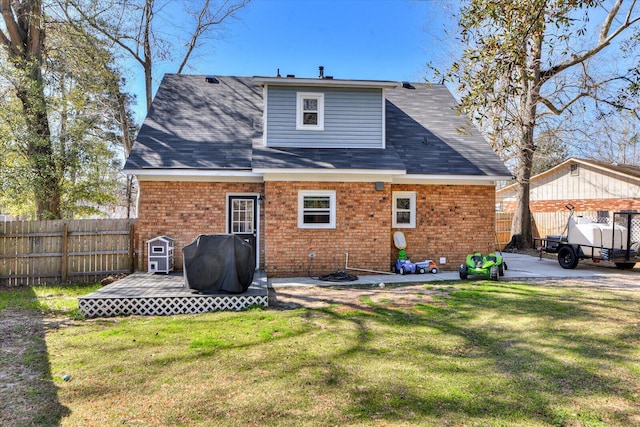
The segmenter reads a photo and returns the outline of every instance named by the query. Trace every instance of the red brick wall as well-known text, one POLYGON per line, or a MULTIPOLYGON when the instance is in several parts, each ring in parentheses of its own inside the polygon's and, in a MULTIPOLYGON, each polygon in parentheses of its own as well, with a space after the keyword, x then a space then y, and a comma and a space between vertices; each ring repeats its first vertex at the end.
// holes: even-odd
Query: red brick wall
POLYGON ((345 254, 349 252, 349 265, 358 268, 376 270, 389 271, 390 250, 389 245, 391 199, 390 201, 390 185, 386 183, 383 191, 376 191, 373 183, 293 182, 265 182, 265 200, 266 270, 268 275, 274 277, 305 276, 309 267, 309 253, 314 252, 317 256, 313 259, 311 274, 315 276, 332 272, 345 267, 345 254), (298 229, 298 190, 336 190, 336 229, 298 229))
POLYGON ((432 259, 439 264, 439 257, 447 257, 447 264, 440 268, 447 270, 455 270, 470 251, 488 252, 495 249, 494 222, 495 190, 493 186, 397 185, 385 184, 383 191, 376 191, 373 183, 314 183, 266 182, 265 187, 266 235, 266 271, 271 277, 305 275, 309 264, 309 252, 316 253, 311 272, 314 276, 345 268, 345 253, 349 253, 349 266, 369 270, 389 271, 397 256, 397 250, 393 244, 393 232, 402 230, 407 241, 407 253, 414 261, 432 259), (297 229, 297 203, 299 190, 336 190, 337 214, 336 229, 297 229), (416 229, 392 229, 392 191, 417 191, 416 229))
MULTIPOLYGON (((532 212, 562 212, 566 211, 566 205, 570 204, 574 206, 576 211, 609 211, 634 210, 640 210, 640 199, 636 198, 620 198, 618 199, 592 199, 568 200, 530 201, 530 208, 532 212)), ((515 209, 515 202, 504 202, 504 212, 513 212, 515 209)))
MULTIPOLYGON (((440 257, 446 257, 446 265, 438 265, 442 270, 456 270, 470 252, 478 251, 484 253, 495 251, 495 188, 491 186, 416 185, 393 185, 393 191, 416 191, 416 229, 398 228, 391 231, 403 231, 407 244, 407 256, 414 262, 431 259, 438 264, 440 257)), ((398 251, 394 246, 392 238, 391 243, 393 261, 397 256, 398 251)))
POLYGON ((309 267, 309 254, 313 251, 316 255, 311 266, 311 274, 316 276, 345 268, 345 254, 349 252, 349 266, 369 270, 389 271, 397 256, 397 250, 393 244, 393 231, 403 231, 407 241, 407 253, 414 262, 432 258, 438 264, 440 257, 447 257, 447 264, 440 267, 444 270, 455 270, 469 252, 476 251, 487 252, 494 249, 494 210, 495 194, 493 186, 403 185, 385 184, 383 191, 376 191, 373 183, 293 182, 239 183, 176 182, 140 181, 138 241, 139 269, 147 270, 146 241, 159 235, 168 235, 176 240, 176 269, 182 269, 181 249, 200 234, 225 233, 226 193, 258 193, 266 195, 260 208, 261 224, 260 261, 270 277, 305 276, 309 267), (336 229, 298 229, 298 190, 336 190, 336 229), (415 229, 392 229, 392 191, 416 191, 417 215, 415 229))
POLYGON ((581 200, 551 201, 538 201, 530 202, 530 207, 533 212, 549 212, 566 211, 566 205, 569 204, 573 205, 577 211, 616 211, 637 209, 640 210, 640 199, 624 198, 626 199, 587 199, 581 200))
MULTIPOLYGON (((263 193, 263 183, 235 183, 140 181, 140 192, 138 212, 139 219, 138 230, 139 269, 147 271, 147 240, 160 235, 166 235, 175 239, 175 266, 177 270, 182 270, 182 248, 187 245, 200 234, 215 234, 226 233, 226 193, 263 193)), ((260 260, 264 263, 264 239, 260 244, 261 251, 260 260)), ((260 222, 264 224, 264 213, 262 208, 260 222)))

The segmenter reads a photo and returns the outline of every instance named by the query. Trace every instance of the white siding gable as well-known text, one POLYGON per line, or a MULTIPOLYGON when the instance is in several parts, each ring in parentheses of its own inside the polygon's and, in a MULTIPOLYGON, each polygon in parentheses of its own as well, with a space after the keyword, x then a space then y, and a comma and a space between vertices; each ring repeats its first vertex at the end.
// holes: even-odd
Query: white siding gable
POLYGON ((306 87, 267 85, 265 89, 266 106, 265 111, 265 144, 270 147, 325 148, 384 148, 384 92, 382 88, 334 87, 306 87), (323 130, 310 130, 300 129, 297 125, 297 102, 299 93, 318 94, 323 97, 323 130))
MULTIPOLYGON (((633 198, 640 198, 640 185, 638 180, 611 172, 589 165, 578 163, 577 174, 571 172, 571 165, 576 163, 569 163, 564 167, 532 180, 530 194, 530 201, 571 200, 604 199, 633 198)), ((515 191, 509 191, 502 194, 498 201, 515 201, 515 191)))

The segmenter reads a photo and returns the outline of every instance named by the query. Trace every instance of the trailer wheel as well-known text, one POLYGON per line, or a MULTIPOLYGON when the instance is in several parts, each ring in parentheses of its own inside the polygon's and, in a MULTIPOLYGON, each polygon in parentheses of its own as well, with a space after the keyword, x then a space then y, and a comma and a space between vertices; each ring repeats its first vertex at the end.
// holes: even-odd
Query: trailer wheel
POLYGON ((405 269, 404 267, 400 267, 399 272, 402 275, 406 274, 405 273, 405 269))
POLYGON ((574 269, 578 264, 579 260, 574 249, 570 246, 563 246, 558 253, 558 261, 561 267, 565 269, 574 269))
POLYGON ((461 265, 459 272, 460 279, 464 280, 467 279, 468 275, 468 267, 465 265, 461 265))
POLYGON ((616 262, 615 264, 618 269, 624 269, 626 270, 634 268, 635 264, 636 263, 628 262, 630 263, 622 262, 616 262))
POLYGON ((504 266, 505 265, 501 264, 498 266, 499 270, 499 276, 504 276, 504 266))
POLYGON ((425 268, 421 267, 419 269, 419 274, 424 274, 426 272, 425 268))

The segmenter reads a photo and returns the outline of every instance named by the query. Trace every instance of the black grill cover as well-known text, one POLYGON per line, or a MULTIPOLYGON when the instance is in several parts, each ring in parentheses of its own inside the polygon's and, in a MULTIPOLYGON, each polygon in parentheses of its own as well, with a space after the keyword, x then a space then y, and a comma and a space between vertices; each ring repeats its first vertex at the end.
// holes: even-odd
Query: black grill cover
POLYGON ((191 243, 182 249, 185 281, 188 287, 204 293, 226 292, 231 293, 242 293, 246 291, 252 282, 255 269, 255 259, 251 245, 238 236, 230 234, 221 234, 219 235, 200 235, 191 243))

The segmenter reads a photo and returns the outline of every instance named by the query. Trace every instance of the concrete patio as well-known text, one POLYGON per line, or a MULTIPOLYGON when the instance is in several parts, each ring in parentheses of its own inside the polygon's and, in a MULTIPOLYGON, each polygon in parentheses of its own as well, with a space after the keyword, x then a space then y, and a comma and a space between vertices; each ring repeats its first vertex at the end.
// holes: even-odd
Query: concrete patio
MULTIPOLYGON (((640 284, 640 269, 636 268, 632 270, 621 270, 616 268, 610 263, 595 264, 590 261, 581 261, 575 269, 571 270, 563 269, 555 258, 536 257, 524 254, 510 253, 504 252, 503 258, 508 267, 505 271, 505 275, 499 279, 504 280, 551 279, 582 278, 588 278, 605 280, 612 275, 620 275, 640 284)), ((350 282, 327 282, 307 277, 295 278, 278 278, 268 279, 268 286, 275 288, 293 286, 325 286, 348 285, 373 285, 382 283, 389 284, 459 280, 458 266, 446 265, 448 266, 439 266, 442 270, 436 274, 410 274, 402 275, 398 274, 380 275, 361 274, 357 271, 347 271, 358 276, 358 280, 350 282)))

